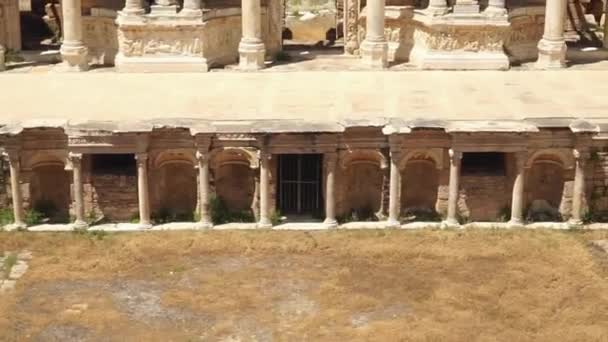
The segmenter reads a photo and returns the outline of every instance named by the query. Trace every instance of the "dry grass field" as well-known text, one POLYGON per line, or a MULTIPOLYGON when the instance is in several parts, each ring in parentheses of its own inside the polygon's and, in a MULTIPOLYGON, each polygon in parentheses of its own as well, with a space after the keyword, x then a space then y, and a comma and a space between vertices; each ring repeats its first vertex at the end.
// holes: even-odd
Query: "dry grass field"
POLYGON ((287 232, 261 231, 154 232, 113 234, 69 233, 0 233, 0 252, 30 250, 33 255, 29 268, 12 293, 0 294, 0 341, 586 341, 608 341, 608 255, 590 246, 588 241, 608 238, 608 232, 474 230, 452 231, 369 231, 287 232))

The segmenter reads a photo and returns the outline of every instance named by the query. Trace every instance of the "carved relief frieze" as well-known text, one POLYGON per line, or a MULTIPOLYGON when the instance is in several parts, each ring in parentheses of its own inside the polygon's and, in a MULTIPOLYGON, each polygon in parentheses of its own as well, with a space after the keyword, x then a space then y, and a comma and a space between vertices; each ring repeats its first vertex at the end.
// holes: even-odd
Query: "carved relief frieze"
POLYGON ((141 27, 120 27, 118 35, 120 51, 125 57, 164 55, 184 56, 193 57, 201 57, 203 52, 202 33, 202 27, 198 29, 194 28, 185 29, 180 27, 164 26, 160 28, 154 27, 153 28, 145 26, 141 27))
POLYGON ((468 26, 444 25, 431 27, 423 25, 418 25, 414 33, 414 39, 417 44, 421 44, 430 50, 443 51, 464 51, 469 52, 492 51, 501 51, 509 33, 508 27, 498 26, 468 26))
POLYGON ((359 30, 359 11, 360 7, 359 0, 345 0, 344 28, 345 52, 351 54, 355 54, 359 47, 359 43, 362 41, 359 30))

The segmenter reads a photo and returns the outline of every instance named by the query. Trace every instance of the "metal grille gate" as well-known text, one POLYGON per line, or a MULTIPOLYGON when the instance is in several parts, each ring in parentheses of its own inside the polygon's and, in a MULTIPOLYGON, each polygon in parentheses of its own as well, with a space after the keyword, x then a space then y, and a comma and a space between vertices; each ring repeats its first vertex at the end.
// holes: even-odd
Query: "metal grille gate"
POLYGON ((282 213, 288 215, 319 215, 321 206, 321 165, 322 155, 318 154, 283 154, 278 157, 279 179, 278 185, 279 187, 279 207, 282 213))

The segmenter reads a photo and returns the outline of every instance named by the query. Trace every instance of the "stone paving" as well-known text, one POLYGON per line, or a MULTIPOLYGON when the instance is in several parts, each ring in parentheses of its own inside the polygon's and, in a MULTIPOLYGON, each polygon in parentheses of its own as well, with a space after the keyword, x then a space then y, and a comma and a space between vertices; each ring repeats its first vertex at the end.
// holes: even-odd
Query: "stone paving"
MULTIPOLYGON (((82 73, 78 74, 0 74, 0 81, 11 86, 4 88, 0 96, 0 102, 5 110, 0 118, 0 124, 18 120, 34 125, 63 125, 67 120, 84 128, 93 120, 98 123, 118 122, 128 130, 130 124, 157 119, 169 126, 181 123, 188 126, 189 120, 222 120, 228 130, 231 124, 245 125, 266 120, 298 120, 309 123, 363 122, 370 125, 382 125, 384 118, 458 120, 516 120, 542 117, 593 118, 597 121, 608 121, 606 98, 608 91, 608 71, 567 70, 561 71, 498 72, 494 71, 466 72, 443 72, 423 71, 401 72, 322 72, 254 73, 158 74, 82 73)), ((302 128, 295 122, 289 126, 293 131, 302 128)))
POLYGON ((17 280, 25 274, 29 267, 28 263, 32 256, 31 252, 27 251, 23 251, 19 253, 9 252, 4 252, 4 255, 0 259, 0 294, 8 292, 13 290, 16 284, 17 280))

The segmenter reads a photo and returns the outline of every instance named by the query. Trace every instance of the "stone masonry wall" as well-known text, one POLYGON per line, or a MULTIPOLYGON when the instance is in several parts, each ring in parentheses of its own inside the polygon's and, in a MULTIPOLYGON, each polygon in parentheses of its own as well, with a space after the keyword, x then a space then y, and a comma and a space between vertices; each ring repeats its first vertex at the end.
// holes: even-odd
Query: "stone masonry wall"
POLYGON ((608 212, 608 151, 598 151, 591 154, 591 159, 592 161, 586 171, 588 176, 587 179, 587 196, 589 203, 589 208, 592 212, 597 213, 608 212))
POLYGON ((506 176, 487 175, 471 176, 462 175, 461 180, 461 196, 464 197, 464 203, 459 203, 460 210, 464 215, 468 210, 470 221, 496 221, 502 209, 510 205, 511 192, 511 186, 506 176))

